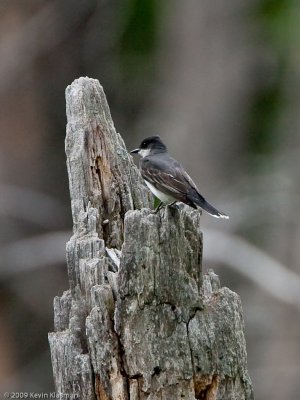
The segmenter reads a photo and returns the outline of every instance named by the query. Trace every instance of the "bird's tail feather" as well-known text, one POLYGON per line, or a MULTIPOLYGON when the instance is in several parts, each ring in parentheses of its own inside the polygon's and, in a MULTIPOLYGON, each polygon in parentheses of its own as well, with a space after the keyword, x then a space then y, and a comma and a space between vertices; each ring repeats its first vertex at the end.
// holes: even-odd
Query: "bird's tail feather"
POLYGON ((200 195, 199 195, 197 199, 194 199, 192 200, 194 204, 200 207, 213 217, 218 218, 229 219, 229 216, 224 213, 219 211, 208 202, 200 195))

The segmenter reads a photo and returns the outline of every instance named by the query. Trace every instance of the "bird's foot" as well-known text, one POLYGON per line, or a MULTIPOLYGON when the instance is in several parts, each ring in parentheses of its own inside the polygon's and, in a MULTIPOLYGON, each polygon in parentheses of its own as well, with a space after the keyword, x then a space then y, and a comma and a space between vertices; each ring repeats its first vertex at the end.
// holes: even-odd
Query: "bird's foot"
POLYGON ((164 204, 161 200, 158 206, 156 208, 153 213, 156 214, 157 214, 160 209, 167 206, 168 207, 169 207, 174 210, 176 210, 180 209, 180 205, 176 204, 177 202, 176 200, 174 201, 173 202, 169 204, 164 204))
POLYGON ((174 201, 167 206, 169 207, 176 210, 180 210, 180 208, 181 208, 179 204, 175 204, 178 203, 176 200, 174 201))
POLYGON ((164 204, 161 200, 158 206, 157 206, 154 212, 154 214, 157 214, 160 209, 161 209, 164 204))

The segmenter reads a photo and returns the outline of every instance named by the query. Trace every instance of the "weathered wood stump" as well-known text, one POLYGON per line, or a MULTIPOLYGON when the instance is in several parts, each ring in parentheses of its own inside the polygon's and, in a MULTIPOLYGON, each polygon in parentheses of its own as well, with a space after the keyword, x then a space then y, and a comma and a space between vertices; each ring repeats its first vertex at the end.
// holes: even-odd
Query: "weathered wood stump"
POLYGON ((79 399, 117 400, 236 399, 253 399, 252 386, 247 370, 246 348, 241 304, 238 295, 226 288, 221 288, 217 277, 212 271, 202 276, 202 236, 200 230, 200 213, 189 208, 175 209, 168 207, 155 214, 150 210, 151 198, 119 134, 115 130, 103 90, 97 80, 81 77, 66 89, 67 119, 66 151, 74 229, 74 233, 67 245, 67 261, 70 289, 54 300, 54 332, 49 334, 49 338, 56 391, 63 394, 77 395, 79 399))

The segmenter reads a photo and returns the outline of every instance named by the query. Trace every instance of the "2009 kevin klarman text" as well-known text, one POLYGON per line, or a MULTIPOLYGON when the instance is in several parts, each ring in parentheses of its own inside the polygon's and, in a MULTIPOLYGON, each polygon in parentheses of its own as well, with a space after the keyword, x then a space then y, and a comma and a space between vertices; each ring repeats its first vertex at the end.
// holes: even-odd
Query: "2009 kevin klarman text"
POLYGON ((7 399, 51 399, 70 400, 74 400, 79 399, 79 395, 77 394, 67 394, 52 392, 48 393, 44 392, 37 393, 39 392, 5 392, 4 394, 4 398, 7 399))

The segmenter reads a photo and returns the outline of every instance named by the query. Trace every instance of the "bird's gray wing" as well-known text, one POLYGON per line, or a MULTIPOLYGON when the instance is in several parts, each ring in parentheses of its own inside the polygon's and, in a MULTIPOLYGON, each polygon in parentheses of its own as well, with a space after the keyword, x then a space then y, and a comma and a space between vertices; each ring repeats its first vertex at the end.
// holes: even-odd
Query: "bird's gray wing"
POLYGON ((143 178, 152 184, 155 188, 164 193, 171 196, 177 200, 189 205, 194 208, 200 207, 216 218, 223 218, 228 219, 229 217, 224 213, 219 211, 207 201, 205 199, 199 192, 194 182, 193 181, 183 168, 180 163, 170 157, 160 157, 160 158, 148 156, 140 160, 140 167, 143 178))
POLYGON ((170 157, 163 157, 149 156, 141 159, 140 164, 140 168, 143 178, 152 184, 157 189, 162 192, 175 198, 180 201, 190 204, 188 197, 192 192, 197 191, 196 185, 185 171, 179 162, 170 157))

